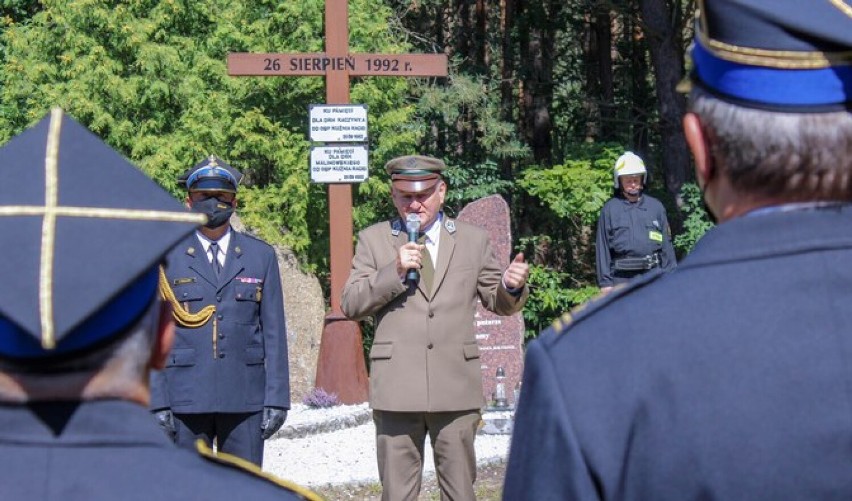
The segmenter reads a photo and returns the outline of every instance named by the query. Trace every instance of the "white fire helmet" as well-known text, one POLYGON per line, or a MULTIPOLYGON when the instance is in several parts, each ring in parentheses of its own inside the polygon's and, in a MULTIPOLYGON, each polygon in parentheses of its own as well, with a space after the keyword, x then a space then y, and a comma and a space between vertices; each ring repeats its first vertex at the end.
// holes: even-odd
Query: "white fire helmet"
POLYGON ((619 157, 615 163, 613 175, 614 175, 614 188, 619 189, 619 183, 618 179, 620 176, 638 174, 643 174, 643 186, 647 181, 647 172, 643 160, 637 155, 628 151, 619 157))

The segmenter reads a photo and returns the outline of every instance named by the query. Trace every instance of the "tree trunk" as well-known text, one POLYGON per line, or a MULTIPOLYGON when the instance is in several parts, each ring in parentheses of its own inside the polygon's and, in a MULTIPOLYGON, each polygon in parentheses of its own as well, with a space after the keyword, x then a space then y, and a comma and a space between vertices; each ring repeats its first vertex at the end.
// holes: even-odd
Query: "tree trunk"
MULTIPOLYGON (((516 10, 516 0, 500 0, 500 12, 501 64, 500 73, 501 110, 500 114, 503 121, 507 123, 514 123, 515 91, 514 83, 515 55, 516 49, 513 43, 513 33, 515 28, 516 10)), ((507 158, 502 160, 501 170, 503 178, 509 180, 514 179, 513 162, 507 158)))
POLYGON ((521 64, 521 72, 523 76, 523 87, 522 114, 524 125, 525 139, 532 149, 534 161, 542 165, 550 165, 552 160, 552 139, 553 125, 550 114, 550 109, 553 99, 553 84, 554 44, 556 30, 562 7, 562 1, 555 0, 548 2, 529 2, 524 16, 524 22, 520 32, 528 34, 522 47, 525 55, 521 64))
POLYGON ((607 141, 614 139, 614 96, 612 62, 612 23, 609 8, 605 0, 599 0, 594 13, 592 30, 597 43, 597 55, 596 59, 599 84, 599 94, 595 97, 599 100, 600 120, 600 139, 607 141))
POLYGON ((677 85, 684 75, 682 50, 679 0, 674 0, 669 6, 665 0, 640 0, 640 6, 645 26, 652 63, 656 76, 655 85, 660 113, 660 130, 662 146, 662 166, 667 190, 674 195, 680 206, 679 192, 682 184, 691 178, 690 159, 681 125, 681 121, 686 109, 686 99, 675 90, 677 85))

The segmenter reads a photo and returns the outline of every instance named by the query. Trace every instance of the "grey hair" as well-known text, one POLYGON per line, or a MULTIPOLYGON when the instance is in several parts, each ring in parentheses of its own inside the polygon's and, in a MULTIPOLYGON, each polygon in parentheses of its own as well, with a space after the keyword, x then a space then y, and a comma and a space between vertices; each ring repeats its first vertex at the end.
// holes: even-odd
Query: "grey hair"
POLYGON ((750 193, 793 201, 852 201, 852 113, 845 111, 821 113, 793 113, 770 111, 748 108, 726 102, 694 85, 690 95, 689 110, 697 114, 709 140, 711 154, 718 167, 726 172, 734 189, 742 193, 750 193))
POLYGON ((154 299, 138 321, 126 330, 124 335, 93 351, 77 357, 71 356, 48 364, 25 362, 9 359, 0 360, 0 370, 11 373, 25 374, 31 376, 55 377, 61 378, 63 374, 76 373, 96 373, 108 364, 120 368, 121 378, 142 378, 146 373, 151 352, 155 341, 161 302, 154 299))

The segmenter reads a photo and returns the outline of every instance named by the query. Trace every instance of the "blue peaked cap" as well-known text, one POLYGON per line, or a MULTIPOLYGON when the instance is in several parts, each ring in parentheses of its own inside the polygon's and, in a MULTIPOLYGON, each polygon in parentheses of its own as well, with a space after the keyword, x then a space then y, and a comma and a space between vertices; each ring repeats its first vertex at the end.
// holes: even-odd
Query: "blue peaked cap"
POLYGON ((828 111, 849 109, 852 101, 852 3, 842 0, 700 0, 691 55, 694 66, 692 81, 720 98, 743 106, 782 111, 828 111))
POLYGON ((203 215, 190 213, 174 198, 105 143, 59 109, 54 109, 47 117, 0 147, 0 165, 8 182, 0 183, 0 231, 6 244, 0 248, 0 276, 5 277, 0 288, 0 357, 41 360, 61 358, 99 345, 124 333, 146 311, 158 289, 158 267, 168 250, 205 220, 203 215))
POLYGON ((209 156, 184 173, 178 179, 178 184, 183 186, 189 190, 221 191, 236 192, 239 184, 243 176, 241 172, 231 166, 215 155, 209 155, 209 156))

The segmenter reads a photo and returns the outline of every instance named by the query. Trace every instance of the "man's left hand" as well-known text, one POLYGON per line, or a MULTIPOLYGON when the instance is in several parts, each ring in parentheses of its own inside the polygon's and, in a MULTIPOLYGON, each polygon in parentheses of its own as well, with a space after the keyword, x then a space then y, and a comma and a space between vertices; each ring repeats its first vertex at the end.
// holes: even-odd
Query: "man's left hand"
POLYGON ((525 262, 523 253, 518 253, 505 271, 503 277, 503 282, 508 289, 518 289, 523 288, 526 283, 529 273, 529 265, 525 262))
POLYGON ((263 412, 263 416, 261 425, 262 437, 264 440, 268 439, 278 431, 285 422, 287 415, 287 410, 285 409, 272 407, 264 407, 263 412))

